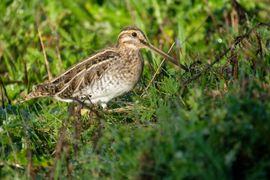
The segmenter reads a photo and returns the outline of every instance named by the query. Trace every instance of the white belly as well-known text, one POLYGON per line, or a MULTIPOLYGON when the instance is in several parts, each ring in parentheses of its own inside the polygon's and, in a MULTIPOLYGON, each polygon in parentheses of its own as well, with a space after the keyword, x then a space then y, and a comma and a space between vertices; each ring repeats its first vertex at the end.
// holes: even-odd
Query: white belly
POLYGON ((73 97, 85 97, 83 101, 86 103, 91 104, 105 104, 112 99, 132 90, 135 84, 134 83, 130 83, 121 79, 116 79, 112 77, 103 77, 97 81, 90 86, 87 86, 83 89, 78 92, 73 94, 73 97))
POLYGON ((110 83, 112 84, 107 84, 105 88, 104 86, 102 90, 100 87, 99 89, 95 87, 86 89, 86 93, 91 95, 90 99, 92 104, 102 103, 106 103, 112 99, 130 91, 130 90, 134 87, 128 84, 124 83, 123 83, 116 85, 116 83, 110 83))

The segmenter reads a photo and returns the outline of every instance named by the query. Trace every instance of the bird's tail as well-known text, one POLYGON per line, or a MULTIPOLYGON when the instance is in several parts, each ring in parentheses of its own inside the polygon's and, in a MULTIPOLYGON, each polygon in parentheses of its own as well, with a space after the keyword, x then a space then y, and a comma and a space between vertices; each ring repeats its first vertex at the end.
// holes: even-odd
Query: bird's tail
POLYGON ((23 97, 23 101, 29 101, 29 100, 41 97, 45 97, 50 95, 50 94, 47 90, 46 85, 40 84, 42 85, 37 85, 32 92, 28 94, 23 97))

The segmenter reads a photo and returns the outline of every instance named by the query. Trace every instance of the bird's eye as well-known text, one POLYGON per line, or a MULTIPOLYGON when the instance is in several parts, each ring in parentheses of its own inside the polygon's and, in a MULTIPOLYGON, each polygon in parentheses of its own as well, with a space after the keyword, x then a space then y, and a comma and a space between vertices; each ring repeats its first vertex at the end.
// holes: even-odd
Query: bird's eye
POLYGON ((133 32, 132 35, 133 37, 137 37, 137 33, 135 32, 133 32))

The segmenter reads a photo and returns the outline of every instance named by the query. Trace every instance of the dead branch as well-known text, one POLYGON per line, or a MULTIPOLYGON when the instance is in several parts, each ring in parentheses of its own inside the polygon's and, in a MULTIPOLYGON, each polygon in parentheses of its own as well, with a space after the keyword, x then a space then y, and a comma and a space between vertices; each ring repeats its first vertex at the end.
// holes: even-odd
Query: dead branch
POLYGON ((42 50, 44 58, 44 60, 48 76, 48 79, 51 80, 52 78, 52 76, 49 64, 46 53, 45 47, 42 39, 42 35, 39 29, 39 27, 37 27, 38 34, 42 50))
POLYGON ((229 52, 234 49, 244 40, 249 37, 251 33, 252 33, 256 30, 261 27, 266 27, 270 28, 270 23, 259 23, 248 31, 248 32, 243 35, 239 36, 235 39, 230 47, 226 49, 220 54, 216 56, 214 61, 206 66, 206 68, 204 69, 199 73, 189 79, 183 82, 184 86, 186 86, 193 81, 197 79, 202 75, 210 70, 216 63, 221 62, 219 61, 229 53, 227 52, 229 52))
POLYGON ((5 105, 4 101, 5 103, 4 99, 6 96, 7 101, 8 99, 8 104, 11 104, 11 101, 8 95, 7 91, 5 87, 5 85, 1 77, 0 78, 0 84, 1 92, 2 106, 4 109, 5 105))

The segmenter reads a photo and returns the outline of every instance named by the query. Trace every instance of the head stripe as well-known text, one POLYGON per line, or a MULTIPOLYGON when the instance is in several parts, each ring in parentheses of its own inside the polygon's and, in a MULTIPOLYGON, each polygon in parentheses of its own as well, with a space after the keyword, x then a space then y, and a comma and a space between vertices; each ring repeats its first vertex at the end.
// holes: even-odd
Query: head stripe
POLYGON ((130 26, 123 28, 118 37, 118 39, 124 34, 133 30, 134 31, 138 31, 143 35, 145 39, 147 39, 143 31, 140 29, 134 26, 130 26))

